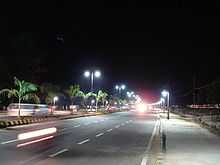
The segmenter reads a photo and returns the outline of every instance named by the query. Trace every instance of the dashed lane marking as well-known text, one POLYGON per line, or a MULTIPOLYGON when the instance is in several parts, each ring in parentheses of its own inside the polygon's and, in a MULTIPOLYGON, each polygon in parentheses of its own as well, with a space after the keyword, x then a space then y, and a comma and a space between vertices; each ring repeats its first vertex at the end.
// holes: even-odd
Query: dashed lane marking
POLYGON ((85 139, 87 140, 84 140, 78 143, 76 143, 80 145, 86 143, 90 141, 90 139, 85 139))
POLYGON ((12 143, 18 141, 18 139, 13 139, 15 140, 4 141, 6 142, 1 142, 1 144, 5 144, 12 143))
POLYGON ((104 133, 100 133, 96 135, 96 137, 100 137, 100 136, 104 135, 104 133))
POLYGON ((109 129, 105 132, 110 132, 114 129, 109 129))
POLYGON ((51 156, 51 158, 61 154, 68 151, 68 149, 65 149, 61 150, 53 154, 49 155, 50 158, 51 156))

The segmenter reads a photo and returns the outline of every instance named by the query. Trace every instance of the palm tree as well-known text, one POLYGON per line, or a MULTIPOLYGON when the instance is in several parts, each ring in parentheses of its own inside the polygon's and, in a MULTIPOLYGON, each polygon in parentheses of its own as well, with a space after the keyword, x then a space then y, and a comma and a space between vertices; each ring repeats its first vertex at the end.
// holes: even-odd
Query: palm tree
POLYGON ((81 95, 83 93, 79 93, 80 91, 80 86, 78 85, 71 85, 67 91, 66 89, 66 92, 70 98, 72 106, 74 103, 75 98, 81 95))
MULTIPOLYGON (((90 92, 86 94, 85 97, 85 98, 87 101, 91 99, 88 98, 95 98, 97 101, 97 94, 92 92, 90 92)), ((91 107, 93 106, 91 105, 90 103, 91 107)))
POLYGON ((98 106, 99 101, 100 102, 101 101, 104 106, 104 104, 108 95, 107 93, 102 91, 103 90, 99 90, 97 95, 96 98, 96 110, 98 106))
POLYGON ((18 98, 19 107, 18 116, 19 118, 20 116, 20 105, 21 101, 25 100, 29 100, 31 99, 35 100, 35 102, 39 103, 40 101, 37 95, 32 92, 34 92, 38 91, 37 90, 37 85, 33 84, 29 82, 27 82, 23 80, 21 81, 15 77, 14 78, 14 83, 17 88, 15 89, 2 89, 0 92, 0 94, 7 94, 7 97, 10 98, 14 97, 18 98))
POLYGON ((54 85, 49 83, 45 83, 41 84, 40 88, 40 92, 41 98, 45 103, 49 105, 49 104, 53 104, 53 100, 55 96, 62 96, 61 92, 60 94, 60 90, 59 86, 54 85))
POLYGON ((104 92, 102 94, 102 103, 104 107, 107 100, 108 94, 109 93, 104 92))

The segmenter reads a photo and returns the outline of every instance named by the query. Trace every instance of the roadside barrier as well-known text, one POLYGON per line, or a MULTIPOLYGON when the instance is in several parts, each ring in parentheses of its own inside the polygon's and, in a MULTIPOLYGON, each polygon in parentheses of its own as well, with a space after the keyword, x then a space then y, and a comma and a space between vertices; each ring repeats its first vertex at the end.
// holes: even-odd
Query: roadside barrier
MULTIPOLYGON (((0 128, 8 128, 6 127, 21 125, 34 123, 47 121, 56 120, 63 120, 65 119, 76 118, 90 116, 102 115, 106 114, 115 113, 113 112, 103 112, 105 111, 101 112, 87 113, 76 115, 70 115, 61 117, 57 116, 53 116, 49 117, 49 116, 38 118, 29 118, 31 117, 23 118, 15 120, 7 121, 9 120, 1 120, 0 123, 0 128)), ((117 112, 119 111, 114 111, 117 112)))

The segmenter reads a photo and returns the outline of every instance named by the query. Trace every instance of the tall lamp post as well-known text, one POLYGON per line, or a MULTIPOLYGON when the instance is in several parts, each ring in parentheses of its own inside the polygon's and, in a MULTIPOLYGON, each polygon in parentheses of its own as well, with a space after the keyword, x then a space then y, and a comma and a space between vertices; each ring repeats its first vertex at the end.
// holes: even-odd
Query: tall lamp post
POLYGON ((88 78, 90 77, 90 92, 93 92, 94 80, 94 78, 98 78, 101 77, 101 72, 98 70, 94 71, 86 71, 84 72, 84 76, 88 78))
POLYGON ((115 89, 119 91, 119 96, 121 96, 121 90, 123 90, 127 87, 123 84, 122 85, 118 86, 120 85, 116 85, 115 88, 115 89))
MULTIPOLYGON (((121 90, 125 90, 126 86, 123 84, 121 85, 116 85, 115 88, 119 93, 119 98, 121 98, 121 90)), ((121 103, 119 102, 120 110, 121 108, 121 103)))
POLYGON ((161 92, 161 93, 164 98, 167 98, 167 109, 168 107, 167 116, 168 121, 170 117, 170 111, 169 106, 170 102, 169 104, 170 100, 170 95, 168 91, 164 90, 161 92))
POLYGON ((164 105, 165 99, 163 98, 160 99, 161 107, 161 109, 164 105))
POLYGON ((51 111, 51 114, 53 114, 53 111, 57 108, 55 107, 56 106, 56 102, 58 101, 59 98, 58 98, 58 96, 53 97, 53 106, 51 111), (54 107, 54 108, 53 107, 54 107))
POLYGON ((57 101, 58 101, 58 97, 56 95, 53 99, 54 106, 55 106, 57 101))

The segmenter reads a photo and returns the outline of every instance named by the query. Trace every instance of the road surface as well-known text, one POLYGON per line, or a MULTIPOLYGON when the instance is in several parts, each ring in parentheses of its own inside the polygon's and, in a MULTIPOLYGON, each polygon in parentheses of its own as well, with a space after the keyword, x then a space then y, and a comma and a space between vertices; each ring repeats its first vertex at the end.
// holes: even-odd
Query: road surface
POLYGON ((146 150, 157 119, 157 114, 153 112, 139 113, 136 111, 130 111, 126 112, 120 112, 107 115, 95 116, 49 122, 16 127, 10 130, 0 130, 0 157, 1 165, 63 165, 69 164, 80 165, 84 164, 95 165, 140 165, 142 161, 143 155, 146 150), (58 131, 53 138, 38 142, 35 139, 22 141, 17 141, 17 134, 51 127, 56 127, 58 131), (31 144, 28 142, 37 142, 31 144))

